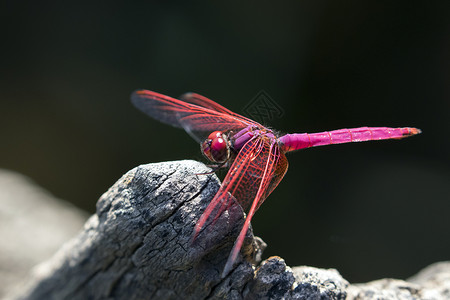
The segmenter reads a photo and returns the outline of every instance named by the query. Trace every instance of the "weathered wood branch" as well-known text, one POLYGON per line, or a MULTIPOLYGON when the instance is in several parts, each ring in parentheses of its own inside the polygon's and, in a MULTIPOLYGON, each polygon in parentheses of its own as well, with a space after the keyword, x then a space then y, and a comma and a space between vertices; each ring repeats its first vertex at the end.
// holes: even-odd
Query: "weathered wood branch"
POLYGON ((259 238, 254 237, 250 228, 236 266, 225 278, 221 278, 223 267, 244 220, 244 215, 239 206, 234 206, 218 218, 214 224, 203 230, 193 244, 191 240, 195 224, 205 208, 218 189, 220 183, 215 175, 195 175, 210 171, 203 164, 192 161, 182 161, 143 165, 128 172, 101 197, 97 204, 97 213, 88 220, 80 233, 60 249, 55 256, 37 267, 18 298, 25 299, 273 299, 374 299, 378 296, 388 299, 439 299, 450 294, 450 263, 444 263, 424 275, 420 275, 410 282, 390 280, 380 281, 363 285, 351 285, 334 270, 325 270, 308 267, 288 268, 281 258, 273 257, 265 261, 254 271, 265 245, 259 238))

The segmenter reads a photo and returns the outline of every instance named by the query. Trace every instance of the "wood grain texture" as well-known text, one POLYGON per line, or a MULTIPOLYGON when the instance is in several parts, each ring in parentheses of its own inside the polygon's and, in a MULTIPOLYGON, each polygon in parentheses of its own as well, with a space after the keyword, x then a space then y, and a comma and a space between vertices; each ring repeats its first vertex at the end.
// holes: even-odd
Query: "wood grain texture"
POLYGON ((225 278, 221 278, 222 271, 231 249, 245 218, 241 208, 237 205, 222 213, 215 223, 205 227, 193 243, 191 239, 196 222, 219 188, 220 183, 215 175, 196 175, 210 170, 202 164, 194 161, 180 161, 144 165, 134 168, 117 181, 98 201, 96 214, 90 217, 81 232, 66 244, 51 258, 35 268, 21 290, 20 295, 14 295, 11 299, 324 299, 404 299, 445 299, 450 289, 450 263, 442 263, 430 268, 409 281, 387 279, 366 284, 351 285, 334 269, 327 270, 310 267, 288 267, 281 257, 272 257, 261 263, 260 258, 265 245, 261 239, 254 237, 250 228, 235 267, 225 278))

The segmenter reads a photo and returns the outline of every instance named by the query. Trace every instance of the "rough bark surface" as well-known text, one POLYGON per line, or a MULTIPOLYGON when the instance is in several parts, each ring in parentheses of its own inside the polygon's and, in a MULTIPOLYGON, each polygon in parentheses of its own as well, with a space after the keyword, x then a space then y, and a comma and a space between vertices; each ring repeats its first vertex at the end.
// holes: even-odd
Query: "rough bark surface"
POLYGON ((80 233, 65 245, 49 260, 35 268, 18 298, 25 299, 339 299, 450 299, 450 263, 441 263, 423 271, 409 281, 387 279, 359 285, 350 285, 335 269, 326 270, 309 267, 288 267, 282 258, 272 257, 258 265, 265 244, 261 239, 254 237, 250 229, 235 268, 225 278, 221 278, 222 270, 244 220, 244 214, 238 205, 234 206, 202 231, 195 241, 191 241, 195 223, 221 184, 215 175, 196 175, 210 171, 203 164, 193 161, 181 161, 142 165, 128 172, 101 197, 97 204, 97 213, 88 220, 80 233))

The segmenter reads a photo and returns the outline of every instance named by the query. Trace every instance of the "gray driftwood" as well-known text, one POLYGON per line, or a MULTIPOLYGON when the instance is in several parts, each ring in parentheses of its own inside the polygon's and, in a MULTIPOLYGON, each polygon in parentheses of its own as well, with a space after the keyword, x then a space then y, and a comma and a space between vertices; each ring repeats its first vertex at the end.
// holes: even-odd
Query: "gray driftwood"
POLYGON ((408 282, 388 279, 361 285, 351 285, 334 270, 326 270, 309 267, 287 267, 283 259, 275 256, 259 264, 260 256, 266 244, 254 236, 250 229, 236 266, 225 278, 221 278, 221 272, 245 217, 239 206, 235 206, 219 217, 213 225, 207 226, 193 243, 191 239, 195 223, 216 192, 220 183, 215 175, 195 175, 210 171, 203 164, 192 161, 179 161, 139 166, 126 174, 101 197, 97 204, 97 213, 88 220, 80 233, 57 252, 54 257, 35 268, 30 278, 17 298, 24 299, 282 299, 443 299, 450 297, 450 263, 442 263, 422 272, 408 282))

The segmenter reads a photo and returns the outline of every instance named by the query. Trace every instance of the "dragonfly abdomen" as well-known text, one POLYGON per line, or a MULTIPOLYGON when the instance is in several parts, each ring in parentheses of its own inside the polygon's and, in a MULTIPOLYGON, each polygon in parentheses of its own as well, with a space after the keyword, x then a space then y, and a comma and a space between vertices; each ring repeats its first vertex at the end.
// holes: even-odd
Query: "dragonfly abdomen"
POLYGON ((310 133, 294 134, 287 134, 280 138, 279 139, 282 145, 282 149, 286 152, 312 147, 325 145, 346 143, 353 142, 359 142, 375 140, 392 139, 398 139, 417 134, 421 132, 419 129, 406 127, 402 128, 376 127, 359 127, 361 128, 344 129, 308 134, 310 133))

